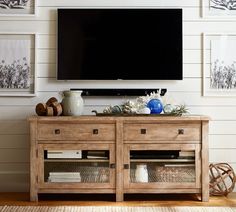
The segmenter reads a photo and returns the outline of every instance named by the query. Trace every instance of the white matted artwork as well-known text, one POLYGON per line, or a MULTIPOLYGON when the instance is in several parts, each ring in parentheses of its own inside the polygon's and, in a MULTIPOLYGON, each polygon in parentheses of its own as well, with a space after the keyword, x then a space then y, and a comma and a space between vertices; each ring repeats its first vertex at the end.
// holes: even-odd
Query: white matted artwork
POLYGON ((204 34, 203 37, 203 96, 236 96, 236 33, 234 34, 204 34))
POLYGON ((36 15, 37 9, 37 0, 0 0, 0 16, 32 16, 36 15))
POLYGON ((236 18, 236 0, 202 0, 202 13, 203 17, 215 18, 220 19, 227 19, 236 18))
POLYGON ((5 33, 0 35, 0 96, 36 96, 36 63, 37 65, 36 56, 36 34, 11 34, 5 33))

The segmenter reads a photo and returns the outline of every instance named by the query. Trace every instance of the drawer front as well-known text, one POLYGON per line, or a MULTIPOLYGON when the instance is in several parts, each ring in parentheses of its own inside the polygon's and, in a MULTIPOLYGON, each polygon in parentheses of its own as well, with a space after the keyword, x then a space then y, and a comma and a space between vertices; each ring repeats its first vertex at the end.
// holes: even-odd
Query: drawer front
POLYGON ((141 141, 145 142, 145 140, 148 141, 169 141, 200 141, 201 139, 201 125, 199 124, 189 124, 185 125, 179 124, 125 124, 124 127, 124 140, 127 141, 141 141))
POLYGON ((39 124, 38 127, 38 140, 89 140, 93 141, 98 140, 115 140, 115 125, 113 124, 39 124))

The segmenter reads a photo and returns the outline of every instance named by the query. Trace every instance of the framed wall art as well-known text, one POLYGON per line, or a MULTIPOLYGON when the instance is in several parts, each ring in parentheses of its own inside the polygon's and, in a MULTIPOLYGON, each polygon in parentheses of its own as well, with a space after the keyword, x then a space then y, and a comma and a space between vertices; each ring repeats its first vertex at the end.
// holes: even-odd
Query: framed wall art
POLYGON ((224 34, 210 33, 212 34, 203 34, 203 96, 236 96, 236 33, 224 34))
POLYGON ((229 19, 236 18, 236 0, 202 0, 202 16, 204 17, 218 19, 229 19))
POLYGON ((37 0, 0 0, 0 16, 35 16, 37 13, 37 0))
POLYGON ((36 53, 37 45, 37 35, 34 33, 29 34, 27 33, 14 33, 1 33, 0 36, 0 96, 36 96, 36 92, 37 62, 37 57, 36 53))

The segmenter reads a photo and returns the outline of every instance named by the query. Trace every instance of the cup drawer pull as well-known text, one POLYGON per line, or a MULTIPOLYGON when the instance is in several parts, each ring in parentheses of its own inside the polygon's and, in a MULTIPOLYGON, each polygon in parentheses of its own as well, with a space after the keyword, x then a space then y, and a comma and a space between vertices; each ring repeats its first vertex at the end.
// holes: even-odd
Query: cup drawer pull
POLYGON ((184 129, 178 129, 178 133, 179 135, 183 135, 184 133, 184 129))
POLYGON ((99 130, 97 129, 93 129, 93 134, 98 134, 99 132, 99 130))
POLYGON ((141 134, 146 134, 147 132, 147 130, 146 129, 142 129, 140 130, 141 134))
POLYGON ((60 134, 61 133, 60 129, 55 129, 54 133, 55 131, 55 134, 60 134))

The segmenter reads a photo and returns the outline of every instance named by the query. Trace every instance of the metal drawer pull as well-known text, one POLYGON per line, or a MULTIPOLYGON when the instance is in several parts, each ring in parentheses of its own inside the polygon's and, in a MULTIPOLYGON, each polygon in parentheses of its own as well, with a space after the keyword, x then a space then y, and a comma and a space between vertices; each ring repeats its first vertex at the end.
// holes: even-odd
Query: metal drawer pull
POLYGON ((179 135, 183 135, 184 133, 184 129, 178 129, 178 133, 179 135))
POLYGON ((117 168, 116 167, 115 164, 110 164, 110 168, 113 169, 117 168))
POLYGON ((129 169, 129 164, 124 164, 124 169, 129 169))
POLYGON ((146 131, 148 130, 144 129, 139 130, 141 131, 141 134, 146 134, 148 132, 146 131))
POLYGON ((61 134, 60 129, 55 129, 55 134, 60 134, 60 132, 61 134))
POLYGON ((98 134, 98 129, 93 129, 93 134, 98 134))

